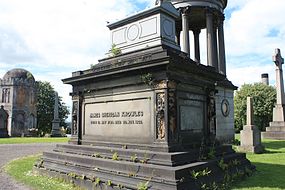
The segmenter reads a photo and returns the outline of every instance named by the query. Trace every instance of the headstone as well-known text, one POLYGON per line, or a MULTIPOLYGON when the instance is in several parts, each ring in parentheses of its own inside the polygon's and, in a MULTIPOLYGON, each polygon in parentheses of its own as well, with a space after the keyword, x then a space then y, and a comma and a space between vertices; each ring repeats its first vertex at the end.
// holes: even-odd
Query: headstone
POLYGON ((8 117, 9 117, 8 113, 4 110, 4 106, 2 105, 1 104, 0 115, 0 138, 10 137, 8 135, 8 128, 7 130, 8 122, 8 117))
POLYGON ((52 122, 52 126, 51 137, 62 137, 62 134, 60 128, 59 109, 58 111, 59 107, 58 102, 59 101, 58 97, 58 93, 56 92, 55 91, 55 95, 54 110, 54 118, 52 122))
POLYGON ((283 71, 282 66, 284 63, 284 59, 282 58, 280 49, 276 48, 278 49, 275 49, 275 53, 272 58, 276 66, 276 95, 277 93, 276 101, 277 101, 275 106, 273 109, 273 120, 266 129, 266 130, 267 131, 262 133, 262 138, 276 139, 285 140, 285 103, 284 90, 283 71))
POLYGON ((264 149, 262 145, 261 144, 261 134, 258 128, 254 125, 253 120, 254 115, 253 112, 253 98, 249 97, 247 97, 247 123, 243 128, 243 129, 240 133, 241 146, 239 146, 239 151, 246 152, 261 153, 263 150, 264 149))

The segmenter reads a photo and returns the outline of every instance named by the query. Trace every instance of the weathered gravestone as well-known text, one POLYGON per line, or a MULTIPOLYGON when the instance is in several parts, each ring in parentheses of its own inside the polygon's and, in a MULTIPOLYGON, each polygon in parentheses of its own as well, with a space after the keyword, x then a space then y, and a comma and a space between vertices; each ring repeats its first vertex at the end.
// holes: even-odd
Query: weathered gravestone
MULTIPOLYGON (((230 124, 233 129, 233 90, 237 88, 226 78, 222 29, 223 10, 226 6, 226 1, 222 0, 208 1, 195 1, 194 5, 191 0, 175 6, 170 3, 161 2, 156 6, 117 22, 109 25, 113 47, 109 53, 109 57, 101 60, 93 68, 83 71, 74 72, 71 77, 62 81, 73 86, 72 98, 73 102, 72 121, 72 139, 68 145, 59 145, 51 152, 45 152, 39 165, 40 172, 63 177, 89 189, 141 189, 180 190, 199 189, 203 186, 210 188, 214 182, 221 182, 232 175, 244 173, 253 167, 243 153, 235 153, 229 145, 221 145, 217 139, 217 131, 230 124), (192 60, 188 51, 189 29, 206 28, 212 38, 208 38, 208 62, 206 66, 192 60), (219 21, 219 38, 215 37, 215 32, 213 22, 219 21), (181 29, 184 36, 182 41, 183 47, 180 52, 179 36, 181 29), (216 40, 219 39, 219 49, 216 40), (182 18, 184 25, 180 25, 182 18), (178 14, 180 9, 183 15, 178 14), (218 93, 219 99, 215 101, 218 93), (193 17, 192 13, 197 16, 201 17, 193 17)), ((197 53, 200 47, 196 43, 197 53)), ((198 60, 198 54, 195 59, 198 60)))
POLYGON ((283 71, 282 66, 284 63, 284 59, 282 58, 280 49, 276 49, 274 54, 273 57, 273 62, 275 63, 276 67, 276 88, 277 98, 276 96, 277 101, 275 106, 273 109, 273 120, 274 121, 270 122, 270 126, 266 128, 266 132, 262 132, 262 138, 277 139, 284 140, 285 138, 285 103, 284 90, 283 71))
POLYGON ((62 137, 62 134, 60 128, 59 110, 59 106, 58 104, 59 100, 58 98, 58 94, 59 93, 55 92, 54 108, 54 118, 52 122, 52 126, 51 137, 62 137))
POLYGON ((263 150, 264 149, 261 143, 261 134, 259 130, 253 123, 253 115, 254 117, 253 110, 253 98, 249 97, 247 97, 247 123, 243 128, 243 129, 240 133, 241 146, 239 146, 239 150, 245 152, 261 153, 263 150))
POLYGON ((8 117, 9 117, 8 113, 4 110, 4 106, 1 105, 0 114, 0 138, 10 137, 8 135, 8 117))

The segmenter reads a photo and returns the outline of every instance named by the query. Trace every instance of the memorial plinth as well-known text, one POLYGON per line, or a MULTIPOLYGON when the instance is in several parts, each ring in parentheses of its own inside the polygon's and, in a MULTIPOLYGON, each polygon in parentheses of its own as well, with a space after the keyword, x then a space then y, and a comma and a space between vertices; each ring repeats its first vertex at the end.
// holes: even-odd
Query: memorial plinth
POLYGON ((54 108, 54 118, 52 122, 52 126, 51 137, 62 137, 62 134, 60 128, 61 130, 60 125, 59 112, 59 108, 58 101, 59 103, 58 94, 59 93, 55 92, 54 108))
POLYGON ((262 138, 267 138, 271 139, 284 140, 285 138, 285 103, 284 90, 283 71, 282 66, 284 63, 284 59, 282 58, 280 49, 276 49, 274 54, 273 57, 273 62, 275 63, 276 67, 276 92, 277 96, 276 99, 277 101, 275 106, 273 109, 273 121, 271 122, 270 123, 269 127, 266 127, 266 132, 262 132, 262 138))
MULTIPOLYGON (((100 60, 93 68, 83 71, 74 72, 72 77, 64 79, 63 83, 72 85, 73 89, 71 94, 73 102, 72 119, 72 138, 68 145, 59 145, 52 151, 43 153, 42 161, 37 168, 40 172, 62 177, 88 189, 138 189, 139 185, 148 189, 165 190, 193 190, 200 189, 203 184, 210 185, 214 182, 222 182, 226 175, 234 175, 238 173, 247 171, 253 168, 243 153, 235 153, 230 145, 221 145, 215 138, 215 94, 217 85, 232 90, 237 89, 224 75, 218 72, 212 67, 199 64, 189 59, 188 55, 180 51, 174 37, 165 38, 163 33, 159 32, 146 41, 139 38, 140 33, 136 33, 135 26, 142 27, 138 24, 148 18, 163 18, 167 15, 167 21, 157 19, 158 31, 174 31, 170 28, 176 28, 177 11, 168 3, 131 17, 123 22, 118 22, 109 26, 113 35, 118 30, 125 32, 115 34, 116 40, 128 38, 125 44, 116 46, 122 49, 122 54, 116 55, 100 60), (196 179, 192 178, 194 172, 208 171, 209 173, 196 179), (228 165, 227 171, 223 170, 219 165, 221 161, 228 165), (139 48, 134 45, 132 39, 137 41, 139 48), (123 33, 130 30, 133 34, 123 33), (126 30, 121 29, 126 25, 126 30), (241 164, 232 164, 236 162, 241 164)), ((228 117, 230 112, 232 100, 224 101, 226 105, 223 109, 224 117, 228 117)), ((145 28, 145 32, 150 32, 153 28, 145 28)), ((175 34, 168 32, 170 36, 175 34)))
MULTIPOLYGON (((74 174, 78 176, 84 176, 88 179, 84 183, 77 178, 78 183, 90 189, 94 188, 93 177, 98 178, 102 181, 102 188, 113 189, 106 185, 109 179, 114 185, 123 184, 126 189, 137 189, 137 184, 149 181, 149 189, 200 189, 200 184, 191 177, 191 171, 199 171, 208 168, 211 172, 210 177, 205 177, 201 180, 207 184, 223 180, 224 174, 217 164, 222 158, 226 163, 230 163, 234 160, 238 160, 243 164, 232 167, 231 172, 253 167, 243 154, 238 154, 233 151, 231 146, 213 145, 214 139, 208 127, 209 120, 207 116, 209 109, 209 99, 208 92, 214 90, 216 81, 224 80, 224 76, 217 73, 207 66, 197 65, 184 57, 179 51, 165 46, 158 46, 103 60, 92 69, 81 72, 63 81, 73 85, 74 90, 72 94, 74 103, 74 126, 72 139, 69 145, 60 145, 52 152, 43 153, 43 166, 52 175, 58 176, 60 172, 67 178, 74 174), (208 152, 214 147, 215 158, 207 160, 208 152), (143 80, 147 74, 153 76, 148 80, 143 80)), ((228 86, 233 85, 228 81, 228 86)))
POLYGON ((264 149, 264 148, 261 143, 261 134, 258 128, 253 123, 253 115, 254 117, 253 110, 253 100, 251 97, 247 97, 247 123, 243 128, 243 129, 240 133, 240 137, 241 145, 238 147, 239 151, 246 152, 258 153, 262 153, 264 149))

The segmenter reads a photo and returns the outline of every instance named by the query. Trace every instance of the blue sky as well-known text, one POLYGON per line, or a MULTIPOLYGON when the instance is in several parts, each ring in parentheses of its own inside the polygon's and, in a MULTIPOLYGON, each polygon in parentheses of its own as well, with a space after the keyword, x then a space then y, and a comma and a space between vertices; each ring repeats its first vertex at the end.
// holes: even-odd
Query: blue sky
MULTIPOLYGON (((49 81, 59 93, 67 104, 71 106, 71 99, 69 95, 72 86, 62 84, 61 79, 69 77, 73 71, 88 69, 91 64, 96 64, 98 59, 104 58, 111 46, 109 30, 106 26, 106 22, 113 22, 143 9, 154 5, 155 0, 109 0, 103 1, 93 0, 0 0, 0 77, 2 78, 7 71, 14 68, 23 68, 32 72, 36 80, 49 81)), ((279 0, 233 0, 229 0, 227 9, 225 11, 226 16, 225 25, 225 33, 227 64, 227 76, 235 85, 239 86, 245 83, 259 82, 261 73, 269 73, 270 81, 274 85, 275 73, 274 64, 271 59, 274 49, 278 47, 285 56, 285 21, 283 13, 285 9, 285 0, 279 0)), ((205 32, 201 33, 201 45, 202 63, 206 63, 205 32)))

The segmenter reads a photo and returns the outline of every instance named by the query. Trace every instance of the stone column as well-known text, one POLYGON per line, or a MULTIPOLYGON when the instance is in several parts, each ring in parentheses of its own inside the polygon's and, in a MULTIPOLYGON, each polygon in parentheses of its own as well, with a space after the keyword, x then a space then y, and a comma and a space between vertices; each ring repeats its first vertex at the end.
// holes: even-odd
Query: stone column
POLYGON ((266 84, 264 85, 269 85, 269 77, 268 73, 265 73, 261 74, 261 83, 266 84))
POLYGON ((284 64, 284 59, 282 58, 280 49, 275 49, 275 55, 273 55, 273 62, 275 63, 276 67, 276 85, 277 101, 276 105, 274 109, 273 116, 273 121, 285 121, 284 114, 284 88, 283 75, 282 64, 284 64))
POLYGON ((193 31, 194 38, 195 52, 195 61, 199 63, 200 63, 200 49, 199 36, 201 31, 200 29, 196 29, 194 30, 193 31))
POLYGON ((253 98, 249 97, 247 97, 247 123, 246 125, 248 126, 253 125, 253 114, 254 116, 253 109, 253 98))
POLYGON ((215 67, 216 69, 217 61, 215 59, 215 52, 217 52, 214 43, 213 19, 213 14, 211 10, 206 10, 206 24, 207 42, 207 65, 210 66, 215 67))
POLYGON ((58 97, 58 93, 56 91, 55 94, 54 109, 54 118, 52 122, 52 126, 51 137, 62 137, 62 135, 60 129, 60 122, 58 110, 59 107, 58 102, 59 101, 58 97))
POLYGON ((213 30, 213 52, 214 52, 213 56, 214 62, 214 66, 217 72, 219 72, 218 61, 218 51, 217 46, 218 48, 217 39, 217 29, 216 24, 212 27, 214 27, 213 30))
POLYGON ((247 124, 244 126, 242 131, 240 132, 241 146, 238 147, 239 151, 247 152, 260 153, 264 150, 264 148, 261 143, 261 134, 259 130, 253 123, 254 120, 253 119, 254 114, 253 109, 253 98, 249 97, 247 97, 247 124))
POLYGON ((226 75, 226 65, 225 50, 224 33, 224 15, 220 18, 218 26, 218 41, 219 57, 219 62, 218 60, 219 66, 219 72, 224 75, 226 75))
POLYGON ((183 7, 185 8, 181 8, 182 18, 182 35, 181 50, 189 55, 190 58, 190 48, 189 31, 189 22, 188 18, 189 14, 189 7, 183 7))

